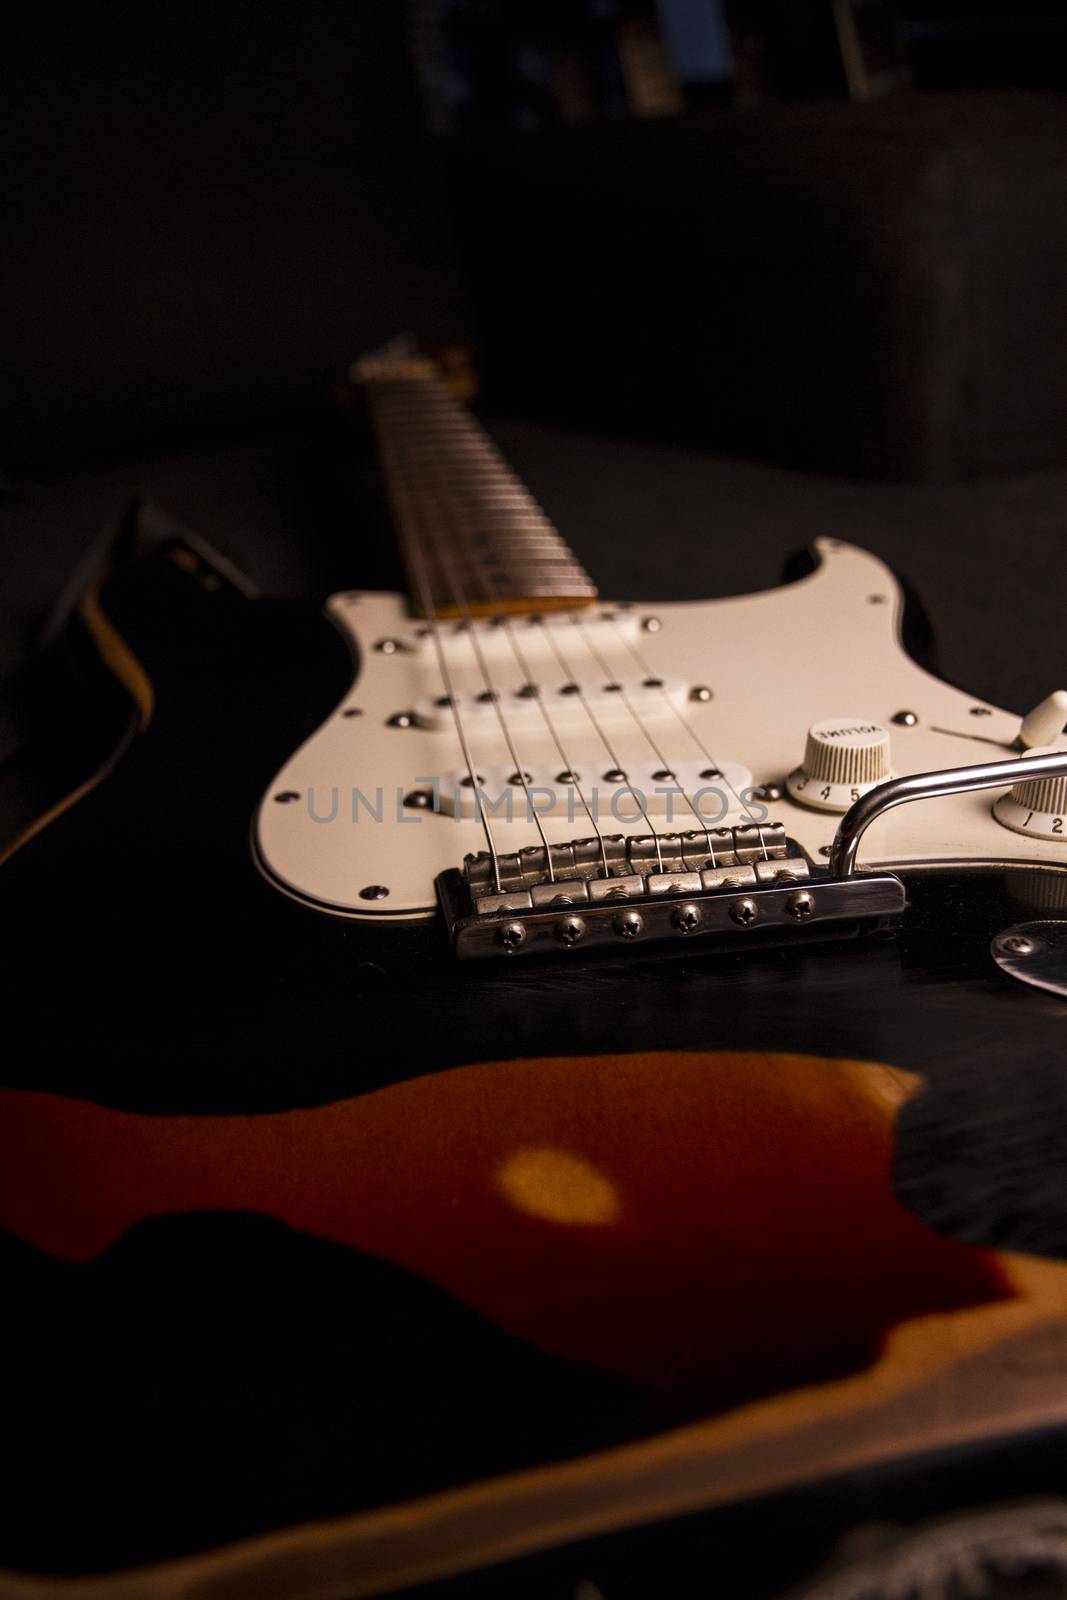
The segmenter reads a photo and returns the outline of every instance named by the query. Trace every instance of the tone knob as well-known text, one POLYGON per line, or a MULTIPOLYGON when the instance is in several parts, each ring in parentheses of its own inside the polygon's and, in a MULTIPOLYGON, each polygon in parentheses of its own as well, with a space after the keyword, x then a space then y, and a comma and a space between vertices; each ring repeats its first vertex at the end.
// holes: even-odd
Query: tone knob
MULTIPOLYGON (((994 802, 993 811, 995 818, 1007 828, 1030 837, 1067 843, 1067 777, 1059 776, 1020 781, 994 802)), ((1064 753, 1051 747, 1028 750, 1029 755, 1064 753)))
POLYGON ((803 764, 792 772, 787 780, 787 789, 792 797, 803 804, 820 810, 843 813, 865 792, 890 777, 890 737, 885 727, 864 718, 841 717, 823 720, 812 725, 808 730, 803 764))

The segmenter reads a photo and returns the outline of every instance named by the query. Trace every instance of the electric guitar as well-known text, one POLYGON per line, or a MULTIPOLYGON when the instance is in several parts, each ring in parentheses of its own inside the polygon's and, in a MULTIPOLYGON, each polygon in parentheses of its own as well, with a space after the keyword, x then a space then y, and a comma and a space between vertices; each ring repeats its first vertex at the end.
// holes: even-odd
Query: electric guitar
POLYGON ((349 591, 317 613, 249 598, 179 539, 115 569, 86 599, 81 620, 131 707, 123 757, 30 831, 0 873, 14 945, 5 969, 9 1049, 0 1096, 6 1447, 18 1464, 0 1547, 0 1597, 382 1595, 453 1576, 514 1588, 519 1559, 593 1562, 611 1537, 921 1456, 928 1463, 1067 1420, 1067 1277, 1055 1114, 1035 1128, 1026 1105, 1063 1106, 1063 932, 1067 890, 1065 699, 1055 693, 1022 720, 931 678, 903 653, 899 586, 880 561, 836 539, 819 541, 809 575, 775 592, 704 604, 609 604, 481 432, 425 364, 383 355, 360 368, 410 581, 410 597, 349 591))

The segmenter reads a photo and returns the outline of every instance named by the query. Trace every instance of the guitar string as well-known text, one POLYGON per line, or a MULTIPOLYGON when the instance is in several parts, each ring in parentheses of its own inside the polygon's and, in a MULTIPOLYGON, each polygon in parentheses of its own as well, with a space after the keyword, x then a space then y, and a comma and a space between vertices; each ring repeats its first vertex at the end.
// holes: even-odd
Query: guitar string
MULTIPOLYGON (((469 566, 475 574, 484 599, 491 604, 499 601, 500 597, 492 591, 490 582, 473 546, 461 503, 458 508, 461 514, 456 517, 457 501, 462 499, 452 489, 446 486, 439 491, 438 500, 447 508, 446 513, 451 527, 456 529, 466 549, 469 566)), ((572 760, 565 748, 542 695, 536 694, 538 708, 562 762, 564 770, 568 772, 599 844, 604 877, 610 876, 605 840, 594 813, 587 800, 572 760)), ((533 677, 506 613, 502 613, 499 619, 500 625, 514 655, 525 683, 536 688, 533 677)), ((550 849, 536 812, 534 817, 545 846, 550 881, 555 881, 550 849)), ((519 777, 524 774, 498 708, 498 713, 519 777)), ((532 805, 525 780, 528 808, 532 805)), ((475 497, 474 504, 483 505, 482 499, 475 497)), ((495 688, 490 682, 486 686, 495 694, 495 688)))
POLYGON ((475 766, 463 727, 458 696, 455 692, 440 633, 437 615, 421 555, 411 540, 408 557, 422 609, 428 625, 436 654, 443 687, 453 718, 472 790, 476 812, 481 823, 489 850, 496 893, 503 893, 498 853, 492 828, 483 804, 475 766))
MULTIPOLYGON (((620 682, 617 692, 621 700, 660 764, 660 771, 664 778, 677 780, 671 766, 644 721, 635 708, 624 687, 620 682)), ((697 822, 699 831, 703 832, 714 870, 717 864, 709 824, 685 789, 679 784, 680 792, 697 822)), ((609 683, 617 681, 605 659, 590 636, 584 623, 579 619, 578 626, 586 645, 609 683)), ((685 864, 684 845, 681 841, 679 847, 683 868, 685 864)))
POLYGON ((511 628, 510 620, 505 613, 502 618, 502 625, 517 661, 525 683, 535 691, 534 695, 546 725, 559 753, 563 767, 574 787, 593 828, 600 848, 604 878, 610 877, 605 841, 601 830, 585 796, 576 770, 564 748, 539 688, 535 683, 517 639, 511 628))
MULTIPOLYGON (((485 509, 484 483, 480 492, 463 495, 451 479, 446 458, 444 476, 438 470, 436 503, 443 508, 445 522, 464 544, 468 569, 475 575, 483 597, 490 605, 500 600, 494 591, 471 537, 466 512, 471 505, 485 509)), ((525 769, 520 759, 464 597, 458 592, 455 576, 455 564, 448 558, 449 580, 457 606, 462 612, 479 665, 480 671, 514 764, 515 775, 520 781, 526 797, 528 816, 532 816, 543 843, 550 882, 556 881, 551 848, 539 813, 533 805, 525 769)), ((566 769, 571 772, 572 766, 543 700, 538 697, 539 708, 566 769)), ((609 875, 606 849, 601 831, 580 787, 576 784, 581 802, 599 841, 605 877, 609 875)), ((512 650, 527 681, 532 681, 505 613, 500 619, 512 650)), ((484 474, 493 463, 491 450, 488 459, 474 468, 484 474)), ((519 536, 520 548, 529 546, 529 536, 519 536)))
MULTIPOLYGON (((657 686, 663 699, 701 752, 718 774, 722 776, 724 784, 759 831, 760 846, 763 851, 765 860, 769 858, 766 844, 759 824, 749 803, 745 801, 726 775, 719 761, 708 748, 670 697, 665 686, 660 681, 657 686)), ((612 625, 624 649, 628 652, 643 675, 650 678, 658 678, 658 673, 652 670, 620 628, 617 621, 612 618, 612 625)))
POLYGON ((648 828, 655 844, 658 865, 661 873, 664 869, 659 834, 650 817, 644 799, 628 780, 613 747, 589 704, 579 679, 575 677, 554 636, 555 630, 545 624, 543 617, 539 624, 565 676, 566 683, 574 683, 577 696, 607 752, 614 772, 622 774, 624 787, 631 793, 648 828))
MULTIPOLYGON (((491 824, 481 800, 476 771, 460 713, 458 696, 455 692, 440 634, 439 621, 427 572, 416 539, 405 540, 408 562, 433 644, 444 691, 448 701, 464 761, 471 783, 477 814, 486 838, 496 891, 502 892, 499 857, 491 824)), ((398 523, 403 528, 408 518, 409 507, 405 505, 404 492, 399 489, 399 478, 390 470, 394 455, 392 443, 386 436, 386 420, 379 408, 380 400, 372 382, 368 382, 371 416, 381 457, 386 469, 385 478, 397 512, 398 523)))
MULTIPOLYGON (((470 642, 481 678, 514 766, 513 770, 524 792, 528 817, 532 818, 543 845, 549 882, 556 881, 551 847, 538 810, 532 803, 527 773, 520 759, 503 711, 500 698, 490 674, 463 588, 456 580, 454 563, 443 542, 435 536, 432 516, 429 520, 430 542, 440 567, 446 578, 453 603, 460 612, 464 631, 470 642)), ((436 499, 438 505, 449 506, 447 490, 439 489, 436 499)))

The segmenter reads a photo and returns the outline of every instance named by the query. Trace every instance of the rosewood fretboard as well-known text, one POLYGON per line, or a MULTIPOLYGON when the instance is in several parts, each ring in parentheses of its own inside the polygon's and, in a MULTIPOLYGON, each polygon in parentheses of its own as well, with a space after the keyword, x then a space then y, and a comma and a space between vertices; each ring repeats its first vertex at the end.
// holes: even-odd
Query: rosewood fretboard
POLYGON ((543 611, 592 603, 597 589, 546 515, 505 462, 491 440, 448 389, 432 364, 420 358, 367 358, 357 369, 364 384, 414 602, 418 612, 454 617, 543 611))

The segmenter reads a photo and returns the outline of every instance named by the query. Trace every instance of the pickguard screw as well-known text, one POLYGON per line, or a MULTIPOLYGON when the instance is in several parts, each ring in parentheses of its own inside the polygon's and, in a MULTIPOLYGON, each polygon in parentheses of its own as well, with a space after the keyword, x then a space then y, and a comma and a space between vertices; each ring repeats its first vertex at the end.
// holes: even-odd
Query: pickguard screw
POLYGON ((970 715, 977 717, 986 717, 993 714, 988 708, 981 706, 975 706, 970 708, 970 715))
POLYGON ((344 710, 343 716, 348 719, 357 718, 363 714, 361 708, 349 707, 344 710))
POLYGON ((525 683, 516 693, 518 698, 529 699, 538 697, 539 692, 538 686, 532 683, 525 683))
POLYGON ((298 801, 301 797, 300 792, 290 790, 288 791, 281 791, 274 796, 275 802, 284 804, 298 801))
POLYGON ((384 638, 377 641, 374 646, 376 652, 386 655, 391 655, 397 652, 401 647, 399 642, 394 638, 384 638))
POLYGON ((639 913, 633 910, 619 913, 613 918, 613 928, 617 935, 625 939, 631 939, 639 935, 643 927, 643 920, 639 913))
POLYGON ((672 911, 671 920, 673 926, 681 933, 690 933, 698 926, 700 919, 699 909, 695 905, 687 903, 678 906, 672 911))
POLYGON ((526 940, 526 931, 523 925, 517 922, 504 924, 500 929, 497 936, 499 942, 506 951, 510 952, 518 948, 526 940))
POLYGON ((758 907, 753 899, 746 897, 733 902, 729 908, 729 914, 732 920, 742 926, 749 926, 758 918, 758 907))
POLYGON ((386 725, 393 728, 399 728, 404 729, 409 728, 413 725, 414 717, 412 713, 408 712, 400 712, 388 717, 386 725))
POLYGON ((832 853, 832 845, 823 845, 818 847, 818 853, 823 857, 830 857, 832 853))
POLYGON ((585 934, 585 923, 581 918, 574 916, 568 916, 560 920, 555 926, 556 935, 560 942, 567 946, 575 945, 585 934))
POLYGON ((382 885, 367 885, 359 891, 360 898, 367 900, 380 900, 389 896, 389 889, 382 885))
POLYGON ((757 785, 752 791, 753 798, 762 802, 775 802, 782 800, 783 792, 781 786, 775 783, 757 785))
POLYGON ((917 714, 911 710, 900 710, 894 714, 891 720, 895 724, 908 727, 912 727, 918 724, 919 719, 917 714))
POLYGON ((661 620, 655 616, 647 616, 642 619, 641 624, 642 630, 647 633, 657 633, 661 630, 662 624, 661 620))
POLYGON ((1010 954, 1023 956, 1032 953, 1034 946, 1034 940, 1024 935, 1010 935, 1003 938, 1000 942, 1001 949, 1010 954))
POLYGON ((878 593, 868 596, 868 603, 880 605, 886 603, 886 596, 883 594, 878 593))
POLYGON ((813 896, 809 891, 800 890, 790 896, 786 904, 786 909, 790 915, 799 921, 804 920, 811 916, 815 909, 815 901, 813 896))
POLYGON ((433 797, 430 791, 422 790, 414 790, 405 795, 403 803, 405 807, 417 809, 428 809, 432 804, 433 797))
POLYGON ((691 701, 702 703, 708 703, 713 697, 713 691, 709 687, 700 685, 691 688, 689 697, 691 701))

